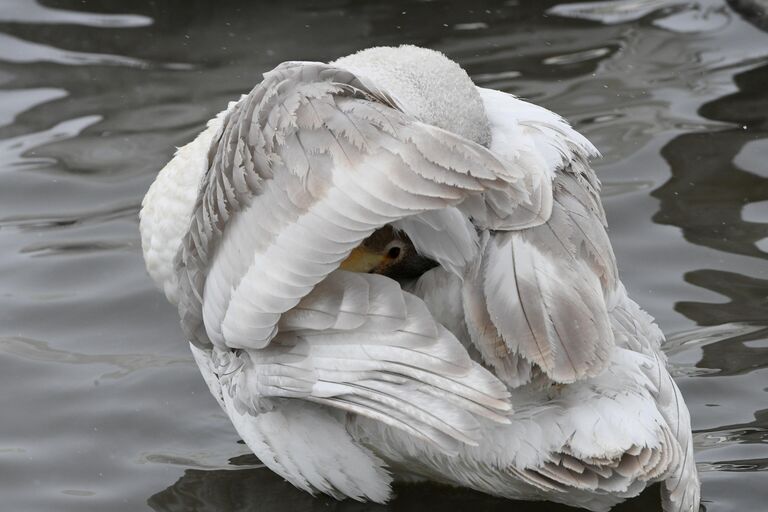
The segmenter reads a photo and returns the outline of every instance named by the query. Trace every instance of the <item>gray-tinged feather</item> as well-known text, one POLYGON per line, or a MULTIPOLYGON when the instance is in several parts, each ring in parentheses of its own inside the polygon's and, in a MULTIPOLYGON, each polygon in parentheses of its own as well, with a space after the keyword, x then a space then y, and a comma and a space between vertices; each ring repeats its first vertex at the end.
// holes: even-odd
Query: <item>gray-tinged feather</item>
MULTIPOLYGON (((278 235, 304 215, 342 179, 347 181, 344 193, 352 206, 339 205, 342 226, 361 221, 366 225, 355 232, 362 240, 371 230, 394 219, 458 203, 469 194, 492 188, 509 190, 509 196, 525 199, 523 175, 480 145, 449 132, 415 121, 398 109, 396 100, 366 79, 327 64, 286 62, 264 76, 264 80, 228 112, 220 138, 214 139, 189 229, 175 261, 180 284, 179 310, 184 331, 197 346, 264 346, 278 330, 264 323, 273 317, 243 319, 229 310, 243 313, 252 308, 257 316, 260 299, 271 303, 269 314, 277 306, 277 301, 251 293, 248 304, 230 308, 241 282, 248 273, 253 256, 264 252, 278 235), (227 240, 228 245, 238 246, 239 262, 226 257, 216 274, 217 304, 207 304, 204 291, 226 233, 239 218, 251 211, 260 213, 261 219, 251 214, 256 241, 227 240), (210 325, 223 323, 232 316, 231 325, 210 325)), ((282 313, 297 303, 303 294, 332 270, 354 244, 347 236, 346 241, 320 263, 312 277, 296 288, 297 297, 281 295, 282 313)))
MULTIPOLYGON (((607 364, 614 340, 608 313, 610 301, 618 286, 616 266, 611 246, 605 230, 605 220, 599 200, 596 178, 587 165, 577 159, 568 168, 558 172, 554 184, 554 203, 551 216, 545 224, 525 230, 493 233, 484 248, 482 266, 484 295, 490 320, 505 343, 510 357, 520 356, 540 367, 549 378, 558 382, 573 382, 600 372, 607 364)), ((496 344, 492 335, 484 338, 486 342, 496 344)))
MULTIPOLYGON (((475 441, 478 415, 501 422, 510 408, 506 387, 491 374, 472 361, 456 338, 435 322, 425 305, 386 278, 333 272, 350 251, 379 226, 417 214, 444 209, 490 188, 507 190, 510 198, 526 199, 522 174, 485 148, 452 133, 416 121, 397 108, 396 100, 370 83, 342 69, 319 63, 283 63, 228 112, 221 135, 213 141, 191 222, 175 262, 180 284, 179 310, 185 332, 195 345, 240 361, 229 378, 235 404, 243 410, 258 409, 273 399, 300 399, 319 402, 379 419, 390 417, 400 428, 417 430, 442 447, 475 441)), ((472 256, 474 240, 467 232, 454 240, 456 265, 472 256)))
POLYGON ((460 343, 450 332, 435 322, 424 303, 401 289, 396 282, 379 275, 353 273, 340 270, 334 272, 280 320, 281 333, 268 346, 260 350, 224 351, 214 347, 213 352, 225 352, 241 362, 227 366, 228 376, 236 385, 230 388, 235 401, 245 412, 269 399, 289 398, 313 401, 384 421, 393 426, 425 438, 445 450, 453 450, 457 442, 473 444, 478 440, 477 418, 482 417, 501 423, 507 422, 506 415, 510 409, 507 389, 491 374, 470 360, 460 343))

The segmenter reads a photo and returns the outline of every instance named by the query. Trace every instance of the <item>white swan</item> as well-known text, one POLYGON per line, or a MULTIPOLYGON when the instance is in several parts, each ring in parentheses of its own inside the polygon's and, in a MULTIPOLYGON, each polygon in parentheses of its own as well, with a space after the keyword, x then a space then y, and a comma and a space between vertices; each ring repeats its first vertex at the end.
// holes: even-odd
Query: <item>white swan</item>
POLYGON ((699 493, 688 411, 664 364, 661 333, 648 315, 629 299, 619 280, 598 194, 599 184, 587 161, 597 150, 557 115, 504 93, 475 87, 463 69, 439 53, 411 46, 369 49, 331 63, 285 62, 264 76, 264 81, 216 117, 194 141, 180 149, 147 192, 141 213, 142 246, 149 274, 179 308, 182 324, 206 383, 249 447, 268 467, 305 491, 379 502, 390 499, 392 480, 431 480, 509 498, 553 501, 603 511, 660 480, 666 511, 698 511, 699 493), (422 275, 413 283, 399 269, 422 275))

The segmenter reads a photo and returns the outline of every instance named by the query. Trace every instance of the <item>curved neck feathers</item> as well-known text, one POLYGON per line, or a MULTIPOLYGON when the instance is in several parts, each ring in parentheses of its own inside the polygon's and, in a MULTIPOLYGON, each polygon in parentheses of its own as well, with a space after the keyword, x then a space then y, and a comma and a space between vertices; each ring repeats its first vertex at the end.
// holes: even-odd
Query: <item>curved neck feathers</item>
POLYGON ((177 278, 174 269, 174 259, 184 235, 188 229, 191 216, 196 202, 201 179, 207 169, 208 152, 214 139, 223 127, 224 117, 237 102, 231 102, 226 109, 208 122, 207 128, 198 135, 193 141, 178 149, 171 161, 161 170, 145 196, 140 213, 140 228, 143 252, 148 272, 157 286, 161 288, 172 303, 177 303, 177 278))

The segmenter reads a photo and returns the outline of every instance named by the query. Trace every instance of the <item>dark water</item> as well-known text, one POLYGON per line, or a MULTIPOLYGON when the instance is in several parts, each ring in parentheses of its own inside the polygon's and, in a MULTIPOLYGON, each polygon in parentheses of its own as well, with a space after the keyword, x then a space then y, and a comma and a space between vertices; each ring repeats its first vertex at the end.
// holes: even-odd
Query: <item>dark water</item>
MULTIPOLYGON (((152 286, 143 268, 137 226, 139 202, 159 168, 230 99, 250 89, 264 71, 287 59, 328 60, 366 46, 408 42, 439 49, 463 64, 479 84, 513 92, 564 114, 605 153, 597 165, 604 186, 604 199, 623 278, 634 297, 655 316, 672 339, 672 362, 692 413, 704 502, 708 511, 765 511, 768 494, 768 43, 767 24, 722 1, 634 1, 649 12, 640 18, 601 8, 598 21, 543 14, 553 2, 520 1, 424 2, 319 2, 265 7, 249 1, 158 0, 154 1, 62 0, 0 0, 0 431, 0 509, 17 512, 58 511, 336 511, 421 510, 425 505, 460 510, 566 510, 552 505, 511 504, 469 492, 425 486, 403 487, 389 508, 310 498, 261 467, 241 443, 203 385, 177 326, 176 313, 152 286)), ((654 489, 620 510, 659 510, 654 489)))

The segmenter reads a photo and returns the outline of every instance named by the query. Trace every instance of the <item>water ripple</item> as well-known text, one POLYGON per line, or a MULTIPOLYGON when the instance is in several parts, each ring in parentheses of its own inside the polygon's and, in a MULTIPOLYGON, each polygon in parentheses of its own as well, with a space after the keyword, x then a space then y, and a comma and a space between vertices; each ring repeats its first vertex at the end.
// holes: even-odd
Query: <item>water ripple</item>
POLYGON ((611 1, 585 2, 558 5, 548 9, 547 14, 565 17, 595 21, 605 24, 619 24, 637 20, 656 11, 674 6, 684 5, 690 3, 684 0, 615 0, 611 1))
POLYGON ((140 209, 140 204, 136 203, 131 204, 117 205, 106 209, 83 212, 78 214, 60 215, 12 217, 0 218, 0 228, 9 227, 15 227, 24 230, 32 230, 65 227, 90 223, 102 222, 127 217, 137 216, 140 209))
POLYGON ((742 460, 735 460, 723 462, 702 463, 698 466, 702 472, 711 471, 740 472, 749 472, 764 471, 768 470, 768 461, 765 459, 744 459, 742 460))
POLYGON ((101 375, 102 379, 118 379, 126 376, 136 371, 152 368, 163 368, 171 366, 195 366, 191 356, 187 358, 174 357, 152 354, 86 354, 56 349, 50 346, 47 342, 18 336, 11 336, 7 337, 0 337, 0 353, 23 358, 27 360, 42 363, 62 363, 80 365, 87 365, 102 364, 116 367, 118 370, 101 375))
POLYGON ((138 68, 150 68, 157 67, 172 70, 189 70, 194 69, 193 65, 185 63, 156 63, 131 57, 109 54, 82 52, 66 50, 47 45, 32 42, 0 32, 0 61, 19 64, 24 63, 46 62, 64 65, 82 66, 86 65, 99 66, 120 66, 138 68))
POLYGON ((222 461, 216 460, 221 458, 221 454, 209 455, 183 455, 164 453, 155 453, 143 454, 138 461, 141 463, 149 463, 182 466, 188 468, 211 470, 229 470, 258 469, 267 468, 252 453, 248 452, 236 457, 232 458, 227 461, 222 461))
POLYGON ((606 47, 600 47, 567 54, 552 56, 544 59, 543 63, 550 65, 566 65, 583 62, 604 57, 610 54, 611 50, 606 47))
POLYGON ((67 92, 59 88, 29 88, 31 89, 0 90, 0 127, 6 126, 12 123, 20 113, 24 112, 36 106, 67 96, 67 92))
POLYGON ((9 168, 20 165, 36 165, 50 161, 50 159, 29 158, 26 154, 31 149, 53 142, 72 138, 77 136, 87 128, 102 120, 102 115, 89 115, 63 121, 48 129, 36 132, 0 140, 0 152, 3 156, 2 164, 0 164, 0 168, 9 168))
POLYGON ((35 257, 40 257, 57 256, 67 254, 79 254, 106 251, 133 249, 135 245, 134 241, 113 242, 109 242, 98 240, 90 241, 75 241, 59 243, 43 243, 26 246, 20 250, 21 254, 30 254, 35 257))
POLYGON ((92 13, 51 8, 38 3, 22 0, 4 0, 0 5, 0 22, 46 24, 68 24, 97 27, 118 28, 129 28, 149 26, 153 23, 152 19, 145 16, 130 14, 108 14, 92 13))

